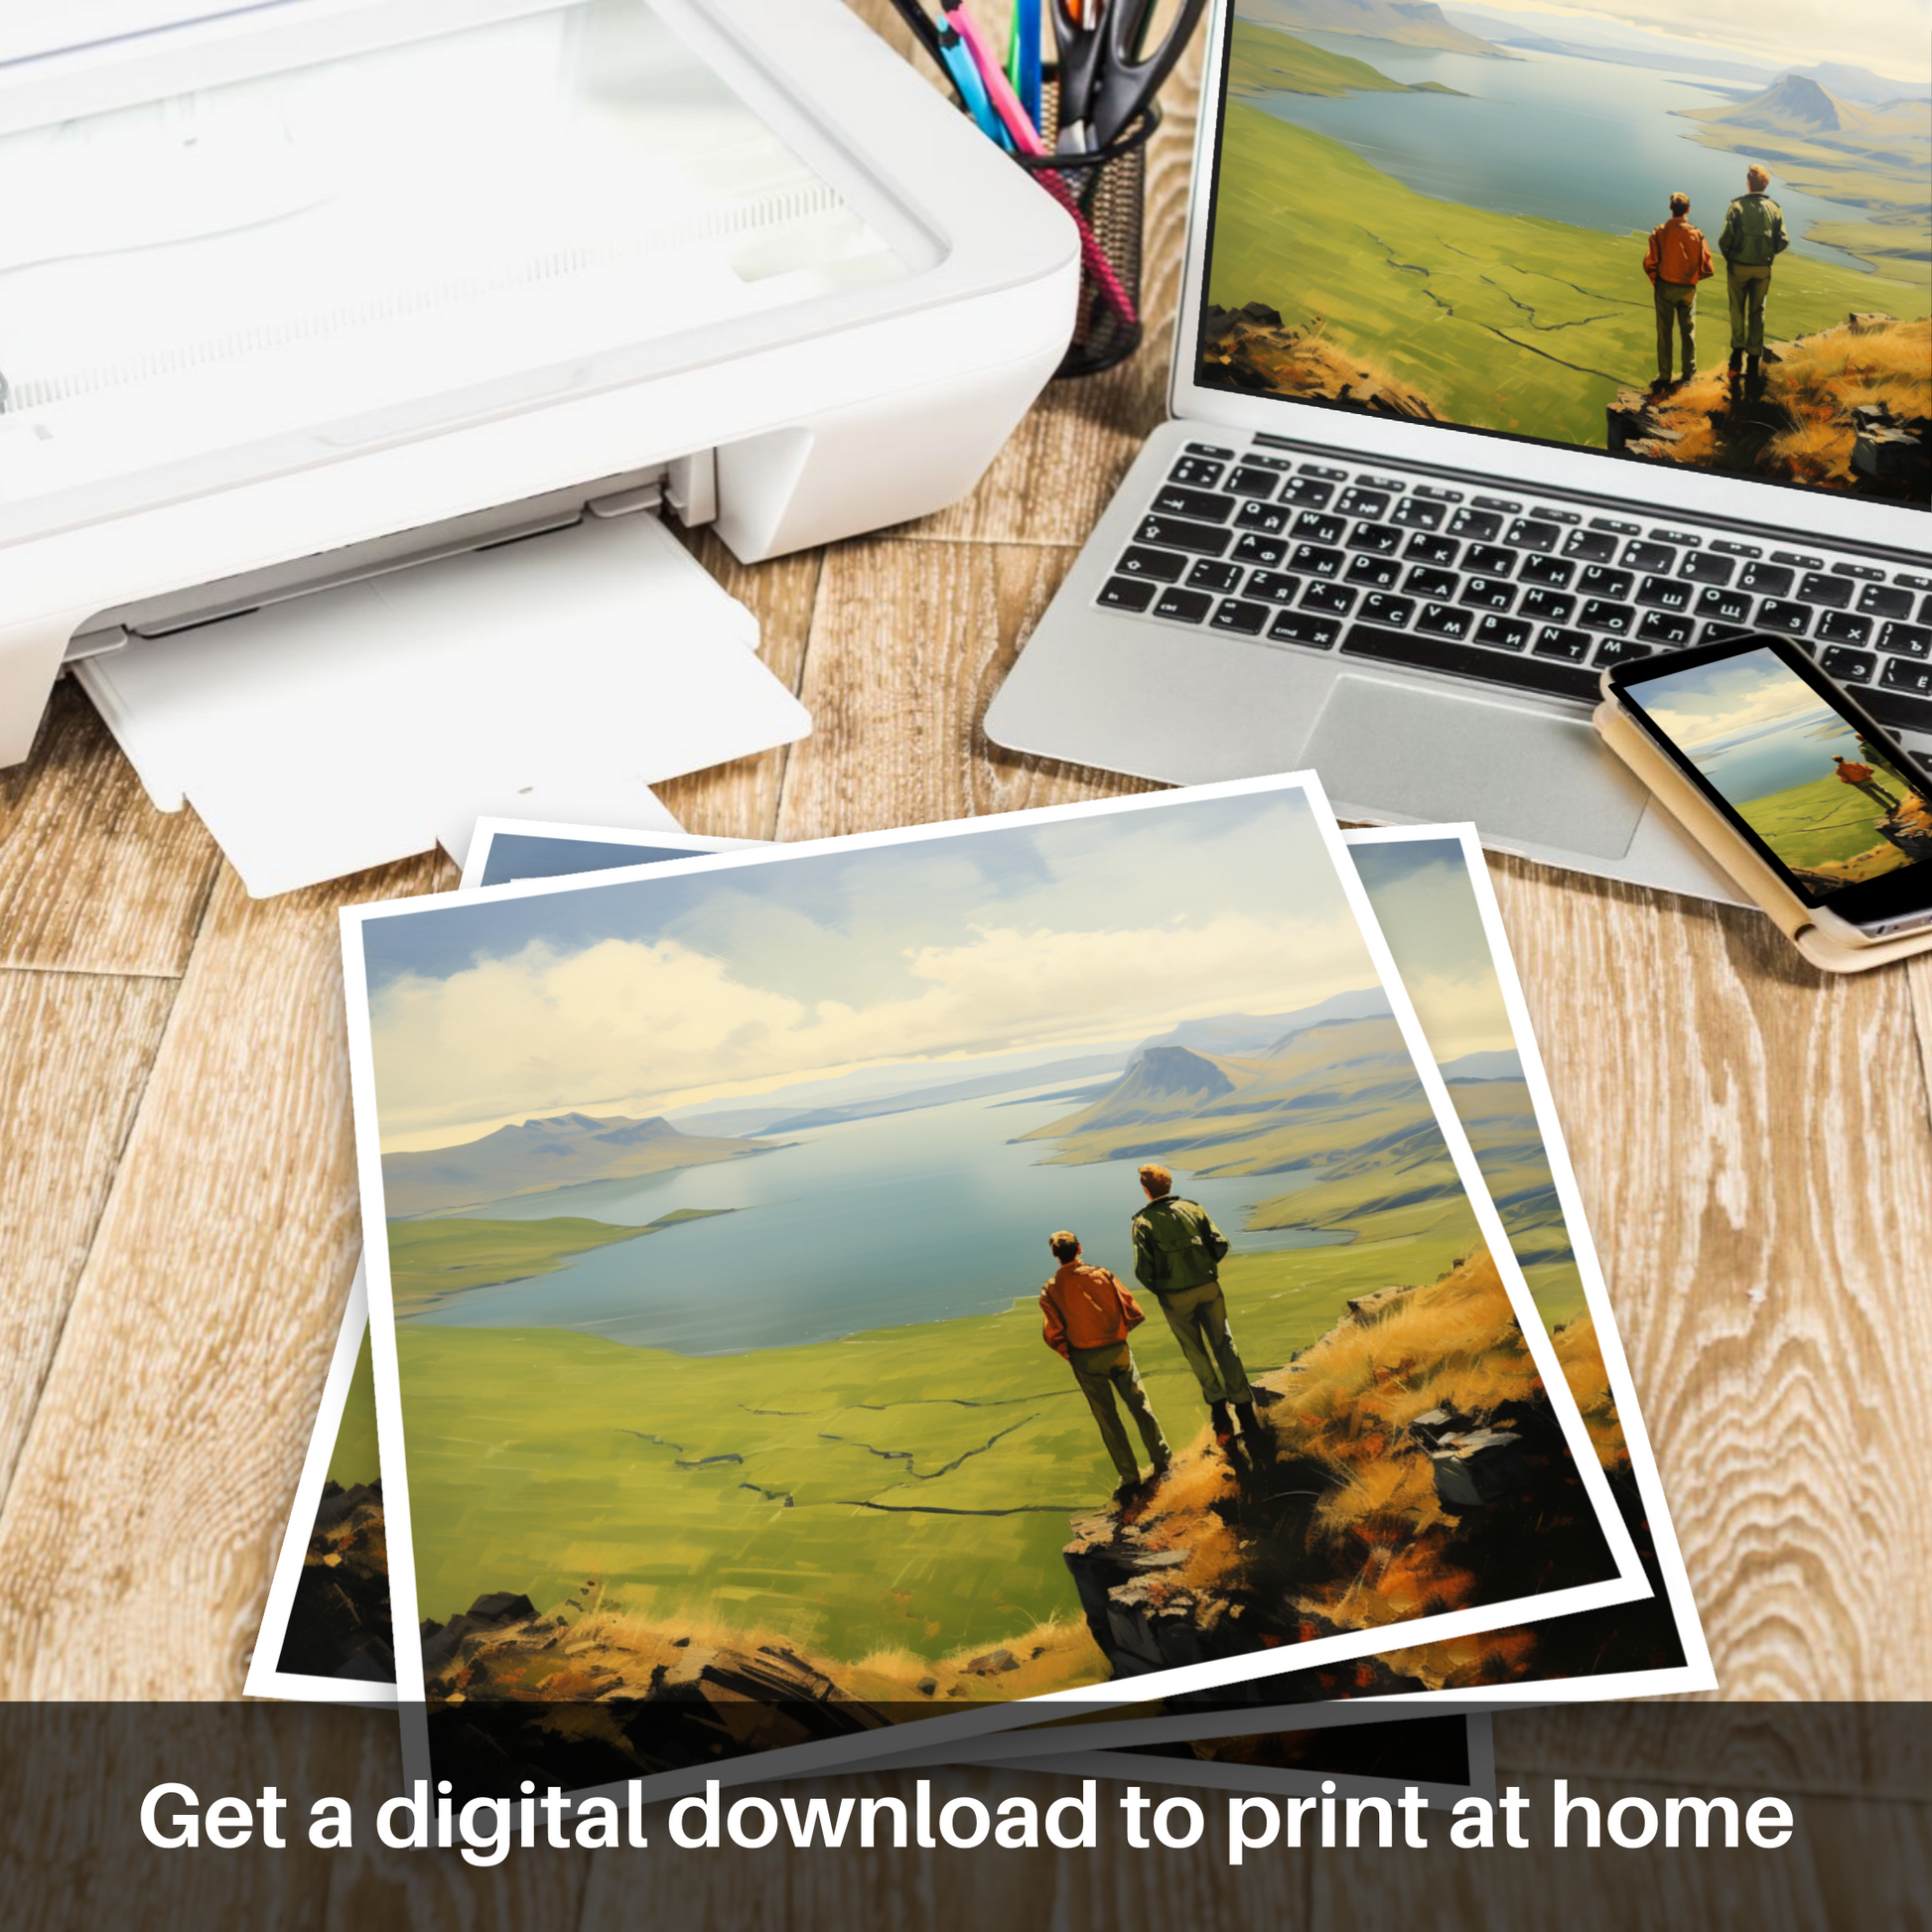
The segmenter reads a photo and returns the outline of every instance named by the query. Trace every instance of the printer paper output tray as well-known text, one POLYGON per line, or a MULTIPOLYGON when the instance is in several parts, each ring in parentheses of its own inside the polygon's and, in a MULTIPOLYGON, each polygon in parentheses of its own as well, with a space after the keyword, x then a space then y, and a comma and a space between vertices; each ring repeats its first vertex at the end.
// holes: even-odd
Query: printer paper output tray
POLYGON ((255 897, 274 895, 443 846, 460 861, 480 814, 650 827, 666 822, 651 783, 796 740, 810 730, 807 712, 756 656, 757 619, 715 583, 652 514, 631 514, 578 525, 343 585, 85 658, 72 666, 162 809, 193 803, 255 897))

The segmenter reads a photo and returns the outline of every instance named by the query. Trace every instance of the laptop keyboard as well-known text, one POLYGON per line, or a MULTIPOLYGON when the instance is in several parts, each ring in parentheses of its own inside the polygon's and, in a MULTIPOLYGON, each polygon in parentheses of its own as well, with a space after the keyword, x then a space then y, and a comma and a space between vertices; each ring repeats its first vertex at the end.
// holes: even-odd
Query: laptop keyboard
POLYGON ((1276 454, 1194 442, 1185 445, 1097 597, 1100 606, 1254 640, 1257 644, 1326 651, 1473 678, 1515 689, 1594 702, 1605 665, 1749 631, 1772 631, 1802 640, 1828 676, 1852 688, 1876 719, 1896 729, 1932 731, 1932 576, 1595 513, 1542 496, 1521 500, 1276 454))

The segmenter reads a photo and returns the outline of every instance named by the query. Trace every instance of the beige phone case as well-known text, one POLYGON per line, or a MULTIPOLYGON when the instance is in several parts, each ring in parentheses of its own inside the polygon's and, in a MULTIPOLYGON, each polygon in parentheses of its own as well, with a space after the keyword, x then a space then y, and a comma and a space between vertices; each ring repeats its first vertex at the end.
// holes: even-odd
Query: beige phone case
POLYGON ((1772 869, 1638 727, 1619 703, 1607 697, 1593 713, 1593 724, 1606 746, 1623 759, 1683 827, 1795 943, 1807 961, 1832 973, 1863 971, 1932 950, 1932 927, 1904 936, 1860 943, 1843 941, 1819 929, 1814 912, 1786 888, 1772 869))

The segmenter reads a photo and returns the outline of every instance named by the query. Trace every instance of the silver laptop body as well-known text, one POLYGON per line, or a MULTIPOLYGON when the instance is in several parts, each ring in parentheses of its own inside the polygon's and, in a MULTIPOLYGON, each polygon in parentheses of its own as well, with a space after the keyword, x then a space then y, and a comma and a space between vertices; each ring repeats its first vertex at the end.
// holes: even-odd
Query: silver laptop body
MULTIPOLYGON (((1382 824, 1473 820, 1487 846, 1561 867, 1732 902, 1742 898, 1596 741, 1588 720, 1604 662, 1763 627, 1805 636, 1829 674, 1840 676, 1920 759, 1932 763, 1932 576, 1925 511, 1902 502, 1804 488, 1201 385, 1195 378, 1213 196, 1228 0, 1212 16, 1168 420, 1149 439, 988 712, 987 735, 1008 749, 1182 784, 1314 766, 1342 818, 1382 824)), ((1706 324, 1724 339, 1723 270, 1706 324)))

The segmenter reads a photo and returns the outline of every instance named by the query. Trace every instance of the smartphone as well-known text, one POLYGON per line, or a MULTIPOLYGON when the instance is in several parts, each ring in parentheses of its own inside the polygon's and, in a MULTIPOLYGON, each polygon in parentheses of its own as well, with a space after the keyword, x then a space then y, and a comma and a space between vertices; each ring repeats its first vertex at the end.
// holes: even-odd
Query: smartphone
POLYGON ((1932 925, 1932 775, 1860 706, 1853 695, 1824 676, 1797 642, 1770 635, 1748 635, 1698 648, 1629 661, 1606 672, 1607 693, 1690 781, 1714 810, 1746 840, 1820 921, 1850 939, 1876 940, 1932 925))

